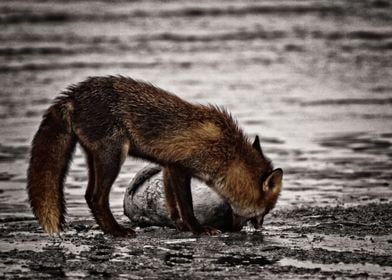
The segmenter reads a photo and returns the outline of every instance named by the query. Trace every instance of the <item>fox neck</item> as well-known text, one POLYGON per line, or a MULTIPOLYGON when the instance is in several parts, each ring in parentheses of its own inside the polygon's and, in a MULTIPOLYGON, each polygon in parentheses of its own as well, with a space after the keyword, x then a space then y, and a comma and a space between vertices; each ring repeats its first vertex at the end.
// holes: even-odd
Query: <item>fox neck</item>
POLYGON ((239 159, 234 159, 213 183, 213 187, 220 196, 230 204, 234 212, 239 215, 245 217, 251 217, 260 215, 264 213, 265 206, 263 204, 263 195, 262 188, 259 184, 258 179, 262 171, 257 168, 253 168, 243 161, 239 159))

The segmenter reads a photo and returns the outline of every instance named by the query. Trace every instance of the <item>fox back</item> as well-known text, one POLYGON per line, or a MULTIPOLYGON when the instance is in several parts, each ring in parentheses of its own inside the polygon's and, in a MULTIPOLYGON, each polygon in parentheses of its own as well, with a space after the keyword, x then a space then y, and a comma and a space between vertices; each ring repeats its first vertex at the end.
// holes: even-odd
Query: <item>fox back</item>
MULTIPOLYGON (((193 176, 203 180, 221 196, 230 203, 235 213, 244 217, 259 220, 274 207, 281 188, 282 173, 280 169, 274 171, 271 162, 263 155, 258 138, 252 145, 229 113, 219 107, 193 104, 150 84, 123 77, 93 77, 67 89, 48 110, 33 141, 30 165, 28 173, 28 190, 33 210, 44 229, 50 233, 58 233, 64 224, 65 207, 63 195, 63 184, 76 142, 81 145, 86 154, 89 171, 89 180, 86 193, 86 200, 95 218, 103 231, 118 235, 127 234, 114 219, 109 209, 109 192, 127 155, 152 161, 167 167, 165 174, 171 174, 169 185, 176 185, 175 196, 166 198, 168 202, 189 189, 189 178, 193 176), (182 181, 178 177, 185 177, 182 181)), ((180 204, 192 204, 191 198, 185 194, 183 201, 172 202, 173 208, 180 204)), ((198 227, 191 227, 192 231, 198 227)))
MULTIPOLYGON (((241 153, 248 144, 248 140, 231 116, 223 109, 213 106, 196 105, 185 101, 174 95, 149 84, 122 77, 98 77, 92 78, 69 89, 65 94, 72 99, 74 103, 73 124, 75 131, 88 142, 98 142, 102 139, 109 137, 120 137, 129 139, 130 154, 139 157, 159 163, 178 162, 196 170, 216 171, 237 153, 241 153)), ((269 162, 262 159, 260 168, 269 167, 269 162)), ((251 157, 259 157, 254 151, 251 157)))

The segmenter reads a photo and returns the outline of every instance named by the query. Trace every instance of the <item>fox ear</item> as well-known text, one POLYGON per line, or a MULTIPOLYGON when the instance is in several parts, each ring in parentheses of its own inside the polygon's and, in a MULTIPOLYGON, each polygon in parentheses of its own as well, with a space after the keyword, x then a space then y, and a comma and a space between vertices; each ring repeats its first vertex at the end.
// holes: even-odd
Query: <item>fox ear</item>
POLYGON ((255 139, 252 145, 253 148, 261 154, 263 154, 261 147, 260 142, 258 135, 256 135, 255 139))
POLYGON ((275 194, 279 194, 281 190, 282 186, 283 170, 279 168, 277 169, 276 169, 267 177, 263 183, 263 191, 266 192, 271 192, 275 194))

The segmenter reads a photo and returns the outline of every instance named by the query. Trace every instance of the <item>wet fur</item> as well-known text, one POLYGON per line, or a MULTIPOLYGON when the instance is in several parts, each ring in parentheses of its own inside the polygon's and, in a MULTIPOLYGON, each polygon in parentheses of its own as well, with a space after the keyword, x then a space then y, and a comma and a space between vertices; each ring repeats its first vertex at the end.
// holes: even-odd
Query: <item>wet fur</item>
POLYGON ((213 229, 202 228, 194 217, 190 189, 190 178, 194 176, 204 181, 233 206, 249 216, 259 214, 258 210, 266 208, 262 205, 268 203, 263 193, 260 178, 266 178, 272 171, 272 165, 263 155, 254 148, 232 118, 226 111, 216 107, 191 104, 170 93, 146 83, 123 77, 93 77, 68 89, 48 110, 33 141, 28 176, 28 190, 32 208, 44 230, 50 233, 59 233, 64 223, 65 208, 63 194, 63 183, 76 141, 79 142, 86 154, 89 171, 89 179, 86 194, 86 200, 98 224, 104 232, 122 236, 133 232, 119 226, 114 219, 109 207, 109 195, 110 189, 120 170, 122 164, 128 155, 149 160, 163 166, 166 198, 169 212, 179 229, 192 231, 196 233, 214 233, 213 229))

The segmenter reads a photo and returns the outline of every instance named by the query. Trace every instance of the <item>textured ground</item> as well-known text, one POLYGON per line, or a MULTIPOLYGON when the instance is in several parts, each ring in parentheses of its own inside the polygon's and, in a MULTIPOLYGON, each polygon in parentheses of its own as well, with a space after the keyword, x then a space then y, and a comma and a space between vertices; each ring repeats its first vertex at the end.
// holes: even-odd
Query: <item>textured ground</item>
POLYGON ((94 279, 103 277, 119 279, 172 279, 176 277, 191 277, 195 279, 289 279, 306 278, 310 279, 341 278, 357 278, 386 279, 392 277, 392 222, 391 203, 387 204, 372 204, 356 207, 310 207, 286 211, 276 211, 266 223, 264 230, 255 232, 248 228, 238 233, 225 233, 216 237, 196 237, 189 233, 177 233, 174 229, 154 227, 137 229, 138 237, 131 239, 115 239, 101 234, 91 219, 73 219, 62 238, 50 238, 39 230, 35 221, 31 219, 16 219, 1 222, 1 237, 0 268, 4 278, 20 278, 29 279, 38 277, 56 279, 65 277, 94 279))

